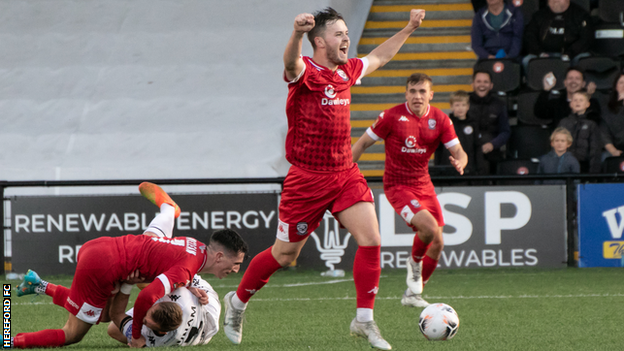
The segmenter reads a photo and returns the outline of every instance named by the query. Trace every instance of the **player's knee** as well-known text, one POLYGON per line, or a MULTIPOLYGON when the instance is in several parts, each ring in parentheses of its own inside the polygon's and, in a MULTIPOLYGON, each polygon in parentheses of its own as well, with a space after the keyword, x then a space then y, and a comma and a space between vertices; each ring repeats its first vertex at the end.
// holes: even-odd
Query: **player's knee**
POLYGON ((287 253, 279 253, 275 255, 278 257, 275 257, 276 261, 283 267, 288 266, 293 263, 296 259, 299 253, 295 253, 289 252, 287 253))

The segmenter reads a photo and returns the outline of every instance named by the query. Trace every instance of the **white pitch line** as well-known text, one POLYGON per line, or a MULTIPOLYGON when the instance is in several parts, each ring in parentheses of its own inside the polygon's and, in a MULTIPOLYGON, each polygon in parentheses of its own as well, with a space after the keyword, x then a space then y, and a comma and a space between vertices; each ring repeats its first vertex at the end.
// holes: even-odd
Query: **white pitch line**
MULTIPOLYGON (((624 297, 624 294, 620 293, 612 294, 607 293, 605 294, 592 294, 560 295, 524 295, 514 296, 510 295, 488 296, 432 296, 424 295, 423 297, 429 300, 449 300, 472 299, 532 299, 555 298, 584 298, 607 297, 624 297)), ((280 302, 297 301, 310 301, 343 300, 354 300, 357 298, 353 296, 346 296, 344 297, 331 297, 309 298, 254 298, 253 301, 260 301, 267 302, 276 301, 280 302)), ((398 300, 402 298, 399 296, 394 296, 390 297, 377 297, 376 300, 398 300)))
MULTIPOLYGON (((485 295, 473 296, 433 296, 425 295, 424 298, 431 300, 451 300, 474 299, 525 299, 564 298, 591 298, 614 297, 624 297, 624 293, 617 293, 613 294, 609 293, 603 294, 579 294, 557 295, 520 295, 516 296, 508 295, 499 295, 489 296, 485 295)), ((350 300, 354 300, 357 298, 353 296, 346 296, 342 297, 330 297, 308 298, 253 298, 252 301, 269 302, 309 301, 329 301, 350 300)), ((52 305, 52 302, 12 302, 11 305, 52 305)), ((398 300, 402 298, 399 296, 393 296, 389 297, 377 297, 376 300, 398 300)), ((339 281, 333 281, 336 283, 339 281)))

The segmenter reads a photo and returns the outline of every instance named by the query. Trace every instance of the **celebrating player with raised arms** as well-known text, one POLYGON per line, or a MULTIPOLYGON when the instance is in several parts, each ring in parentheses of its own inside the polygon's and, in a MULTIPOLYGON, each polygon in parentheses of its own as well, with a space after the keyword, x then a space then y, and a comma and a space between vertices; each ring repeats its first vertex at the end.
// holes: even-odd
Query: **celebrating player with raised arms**
POLYGON ((294 18, 294 28, 283 55, 284 79, 288 84, 288 95, 286 109, 288 128, 286 139, 286 159, 292 164, 284 182, 280 204, 277 237, 273 246, 255 256, 245 273, 238 289, 227 294, 224 299, 225 312, 224 331, 229 339, 237 345, 242 341, 243 314, 251 297, 266 284, 272 274, 282 267, 287 266, 298 257, 311 232, 317 229, 327 209, 349 231, 359 245, 353 266, 357 310, 349 328, 352 334, 367 338, 373 347, 388 350, 392 348, 381 335, 373 317, 375 297, 379 289, 380 265, 380 235, 371 192, 356 164, 352 160, 351 149, 350 120, 351 86, 392 59, 410 35, 420 26, 425 14, 424 10, 411 10, 407 26, 362 58, 347 58, 350 42, 347 26, 342 16, 330 7, 314 14, 302 13, 294 18), (301 57, 302 42, 305 33, 313 47, 313 57, 301 57))

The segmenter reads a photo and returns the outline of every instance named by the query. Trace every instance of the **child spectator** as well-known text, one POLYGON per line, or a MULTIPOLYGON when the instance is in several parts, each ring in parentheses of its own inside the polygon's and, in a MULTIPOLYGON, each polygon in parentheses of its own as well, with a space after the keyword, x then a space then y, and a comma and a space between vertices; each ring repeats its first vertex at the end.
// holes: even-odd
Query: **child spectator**
MULTIPOLYGON (((573 138, 569 131, 563 127, 557 127, 550 137, 552 150, 548 153, 540 157, 540 161, 537 172, 539 174, 557 174, 580 173, 580 166, 578 161, 571 152, 567 151, 573 143, 573 138)), ((543 184, 560 184, 565 182, 557 180, 555 181, 544 181, 543 184)))
MULTIPOLYGON (((464 170, 464 174, 469 175, 473 175, 481 173, 483 155, 481 149, 480 140, 479 125, 478 121, 470 116, 468 112, 470 106, 468 92, 461 90, 451 93, 450 97, 451 111, 449 115, 460 143, 468 156, 468 164, 464 170)), ((434 161, 434 165, 451 165, 449 158, 450 152, 441 143, 435 152, 434 161)))
POLYGON ((590 96, 584 89, 574 93, 570 105, 572 112, 569 116, 560 121, 559 126, 567 129, 571 134, 573 138, 573 142, 570 151, 580 163, 582 173, 599 173, 601 168, 602 135, 596 123, 586 118, 586 114, 590 104, 590 96))

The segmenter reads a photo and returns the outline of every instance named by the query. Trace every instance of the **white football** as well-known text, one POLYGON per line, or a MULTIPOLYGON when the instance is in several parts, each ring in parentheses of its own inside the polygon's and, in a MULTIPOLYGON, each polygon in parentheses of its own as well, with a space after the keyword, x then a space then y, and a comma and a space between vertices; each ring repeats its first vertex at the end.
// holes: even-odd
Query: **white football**
POLYGON ((442 303, 434 303, 425 308, 420 315, 419 324, 419 328, 423 335, 429 340, 447 340, 453 338, 458 331, 459 323, 459 319, 455 310, 449 305, 442 303))

